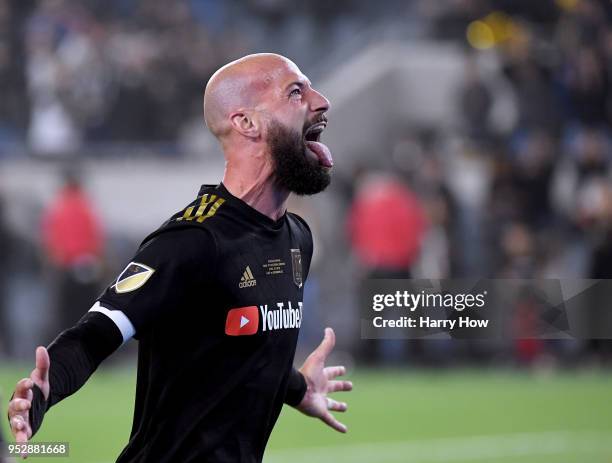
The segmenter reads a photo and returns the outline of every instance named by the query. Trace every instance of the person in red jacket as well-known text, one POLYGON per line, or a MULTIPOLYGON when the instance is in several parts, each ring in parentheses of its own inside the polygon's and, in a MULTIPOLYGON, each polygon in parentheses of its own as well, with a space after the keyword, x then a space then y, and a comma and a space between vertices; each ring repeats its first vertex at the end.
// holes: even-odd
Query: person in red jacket
POLYGON ((56 309, 60 327, 65 328, 75 323, 81 316, 82 307, 95 298, 99 290, 100 264, 103 251, 104 237, 100 221, 78 178, 76 171, 69 171, 64 174, 64 183, 56 197, 44 212, 42 223, 42 238, 45 255, 54 269, 53 275, 57 278, 55 286, 56 309))
POLYGON ((411 267, 418 255, 425 231, 426 221, 424 210, 415 194, 403 183, 391 176, 380 174, 373 174, 366 177, 358 188, 354 201, 350 209, 348 219, 348 230, 351 246, 362 267, 370 277, 389 278, 409 278, 411 267))
MULTIPOLYGON (((347 224, 349 239, 352 249, 362 269, 364 281, 370 278, 402 279, 410 278, 412 265, 418 257, 426 230, 426 218, 423 206, 411 189, 394 176, 383 174, 367 174, 359 183, 349 212, 347 224)), ((373 340, 362 340, 360 357, 368 363, 379 362, 402 361, 408 346, 403 340, 373 340)))

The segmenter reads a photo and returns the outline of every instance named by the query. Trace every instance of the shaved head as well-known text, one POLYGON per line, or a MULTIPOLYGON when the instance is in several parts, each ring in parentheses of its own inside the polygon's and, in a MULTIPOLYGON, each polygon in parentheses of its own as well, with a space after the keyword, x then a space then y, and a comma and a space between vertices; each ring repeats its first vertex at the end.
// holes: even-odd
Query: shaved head
POLYGON ((207 84, 204 96, 204 115, 207 126, 217 138, 223 137, 231 128, 230 115, 235 112, 243 110, 256 109, 261 105, 272 84, 282 72, 289 70, 301 74, 297 66, 290 60, 280 55, 269 53, 260 53, 246 56, 227 64, 214 73, 207 84))
POLYGON ((225 158, 225 180, 234 185, 236 189, 243 189, 245 184, 266 182, 278 191, 311 194, 321 191, 327 186, 333 162, 329 148, 320 141, 321 134, 327 126, 327 112, 330 106, 329 102, 323 95, 313 88, 310 81, 291 60, 277 54, 267 53, 249 55, 227 64, 214 73, 207 84, 204 95, 204 115, 207 126, 219 141, 225 158))

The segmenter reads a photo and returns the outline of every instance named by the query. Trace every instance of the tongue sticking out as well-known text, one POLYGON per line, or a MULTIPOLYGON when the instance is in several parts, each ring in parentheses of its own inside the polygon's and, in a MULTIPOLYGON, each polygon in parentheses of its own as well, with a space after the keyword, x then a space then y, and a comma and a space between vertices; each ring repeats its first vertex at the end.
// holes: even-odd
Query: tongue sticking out
POLYGON ((330 168, 333 166, 333 161, 330 150, 327 146, 320 142, 310 141, 305 141, 306 145, 309 150, 317 156, 320 165, 330 168))

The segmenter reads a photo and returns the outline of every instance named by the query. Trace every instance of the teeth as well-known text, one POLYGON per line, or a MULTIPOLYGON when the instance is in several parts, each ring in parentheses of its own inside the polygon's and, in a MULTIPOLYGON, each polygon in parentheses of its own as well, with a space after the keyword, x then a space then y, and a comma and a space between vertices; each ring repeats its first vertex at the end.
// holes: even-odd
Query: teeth
POLYGON ((311 126, 307 129, 306 134, 317 133, 321 133, 325 128, 327 123, 321 122, 311 126))

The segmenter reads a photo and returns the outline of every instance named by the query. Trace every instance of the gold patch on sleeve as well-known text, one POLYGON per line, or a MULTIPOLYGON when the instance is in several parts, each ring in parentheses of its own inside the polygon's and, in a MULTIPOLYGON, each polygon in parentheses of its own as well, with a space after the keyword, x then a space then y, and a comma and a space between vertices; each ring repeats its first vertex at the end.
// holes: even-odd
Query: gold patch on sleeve
POLYGON ((115 292, 119 294, 130 292, 142 287, 148 280, 155 271, 155 270, 143 264, 135 262, 131 262, 119 276, 114 286, 115 288, 115 292))

